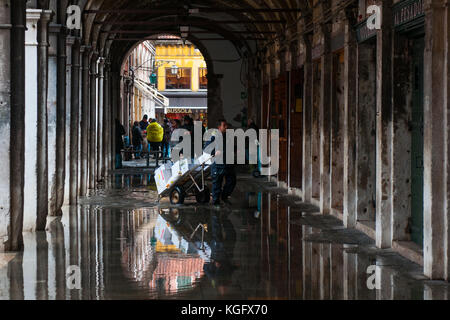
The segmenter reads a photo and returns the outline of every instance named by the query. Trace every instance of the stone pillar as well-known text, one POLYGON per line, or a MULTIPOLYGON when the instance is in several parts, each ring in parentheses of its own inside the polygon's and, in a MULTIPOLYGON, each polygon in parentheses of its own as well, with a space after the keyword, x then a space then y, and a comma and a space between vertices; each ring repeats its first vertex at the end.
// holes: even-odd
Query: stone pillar
POLYGON ((321 72, 322 66, 320 61, 313 61, 312 74, 312 84, 310 93, 312 98, 311 117, 311 167, 312 176, 311 180, 312 200, 314 200, 314 204, 320 204, 320 186, 321 182, 320 171, 320 152, 321 148, 320 135, 320 125, 321 87, 321 72))
POLYGON ((67 37, 66 42, 66 84, 65 88, 66 94, 66 111, 67 109, 65 120, 66 129, 65 132, 65 157, 64 198, 64 204, 70 204, 70 154, 71 134, 70 130, 71 124, 71 89, 72 75, 71 71, 72 67, 72 62, 73 46, 76 39, 73 37, 67 37))
POLYGON ((391 185, 392 207, 392 241, 406 241, 411 240, 409 226, 411 214, 411 144, 412 140, 410 128, 410 122, 412 118, 412 88, 411 70, 412 56, 409 50, 409 39, 403 35, 394 32, 392 44, 393 56, 393 86, 392 95, 393 99, 392 116, 392 124, 391 142, 392 148, 391 155, 391 185))
POLYGON ((110 66, 109 61, 106 61, 105 65, 104 86, 103 94, 104 96, 104 102, 102 122, 103 123, 102 142, 102 169, 101 176, 105 178, 109 171, 109 164, 110 162, 109 157, 109 153, 108 148, 110 135, 109 133, 110 129, 109 128, 111 120, 110 121, 111 115, 110 117, 111 112, 110 99, 110 66))
POLYGON ((448 208, 448 194, 447 190, 448 180, 448 139, 448 62, 449 58, 448 54, 449 36, 448 26, 450 21, 449 12, 449 7, 444 4, 448 1, 437 1, 425 0, 425 28, 426 34, 425 38, 424 85, 424 223, 424 274, 432 279, 449 279, 449 258, 448 249, 449 245, 448 208), (447 69, 443 70, 444 65, 447 69))
POLYGON ((338 210, 339 213, 343 212, 344 190, 344 162, 348 160, 349 154, 344 151, 345 139, 345 98, 344 94, 345 88, 345 63, 341 63, 341 54, 340 53, 332 55, 331 96, 331 116, 330 169, 331 179, 330 204, 331 208, 338 210))
POLYGON ((4 47, 0 56, 0 106, 1 110, 0 117, 0 141, 3 151, 0 156, 2 165, 0 171, 1 182, 0 186, 0 251, 16 251, 23 250, 23 239, 22 235, 24 195, 24 164, 25 120, 23 114, 25 110, 25 45, 26 1, 22 0, 12 2, 4 0, 0 2, 0 41, 4 47))
POLYGON ((357 123, 357 82, 357 64, 355 63, 357 55, 357 46, 356 39, 353 27, 354 24, 352 19, 346 19, 345 22, 344 71, 344 144, 343 155, 344 165, 343 188, 344 195, 343 208, 343 215, 344 225, 348 228, 354 228, 357 222, 356 207, 356 188, 357 184, 356 179, 356 141, 358 133, 356 129, 357 123))
POLYGON ((288 83, 289 87, 288 92, 289 92, 287 100, 288 108, 288 146, 288 168, 287 185, 289 189, 294 185, 291 178, 292 176, 292 169, 296 167, 293 162, 292 156, 293 152, 292 151, 294 144, 292 137, 295 134, 293 128, 293 121, 296 121, 294 114, 296 108, 295 93, 295 88, 293 89, 292 85, 294 72, 296 72, 298 68, 298 42, 292 42, 289 48, 289 57, 290 55, 289 64, 289 79, 288 83))
POLYGON ((66 170, 66 129, 67 125, 66 98, 66 61, 67 57, 66 28, 60 24, 63 22, 58 17, 57 53, 57 101, 56 124, 56 205, 53 215, 59 216, 63 215, 61 209, 64 202, 66 170))
POLYGON ((319 119, 320 137, 320 209, 322 214, 329 214, 331 206, 331 183, 330 152, 331 110, 331 77, 332 67, 331 38, 331 24, 322 24, 323 44, 323 54, 321 58, 321 62, 322 66, 321 71, 321 88, 320 94, 321 98, 320 103, 319 119))
POLYGON ((90 107, 89 90, 89 68, 90 47, 84 46, 83 48, 82 85, 82 93, 81 116, 80 131, 81 137, 80 154, 81 158, 80 177, 80 196, 86 196, 87 192, 88 182, 88 155, 89 149, 88 145, 89 127, 89 111, 90 107))
POLYGON ((71 84, 70 105, 70 128, 69 175, 69 203, 73 205, 77 204, 78 188, 79 155, 79 123, 80 115, 79 111, 80 107, 80 43, 78 39, 75 39, 72 49, 71 60, 71 79, 70 86, 71 84))
POLYGON ((368 221, 375 224, 376 174, 376 69, 376 51, 375 46, 370 44, 359 44, 357 51, 357 90, 356 151, 356 188, 355 192, 356 200, 356 208, 355 212, 356 216, 351 218, 360 221, 368 221))
POLYGON ((121 106, 120 105, 121 101, 120 96, 120 83, 121 85, 120 73, 115 70, 112 74, 112 87, 111 85, 112 101, 111 124, 110 130, 111 138, 111 142, 110 146, 111 150, 111 168, 115 169, 116 143, 116 137, 115 130, 116 132, 115 120, 120 118, 120 114, 121 114, 120 110, 121 106))
POLYGON ((102 178, 104 173, 103 158, 103 140, 104 122, 103 115, 105 106, 104 105, 104 80, 104 75, 105 59, 102 57, 100 57, 98 63, 98 89, 97 93, 98 97, 97 114, 97 144, 96 149, 97 153, 96 162, 97 166, 96 177, 96 181, 100 181, 102 178))
MULTIPOLYGON (((383 19, 383 24, 381 29, 377 31, 377 155, 376 160, 377 164, 376 177, 377 193, 376 197, 377 201, 376 208, 376 245, 381 248, 387 248, 391 246, 392 232, 392 224, 391 226, 392 212, 391 181, 391 153, 392 111, 392 33, 393 23, 392 19, 383 19)), ((392 17, 392 0, 384 0, 380 5, 382 9, 382 17, 392 17)))
POLYGON ((224 117, 223 112, 222 90, 221 86, 221 82, 223 78, 223 75, 213 74, 208 74, 208 128, 216 128, 218 120, 224 117))
POLYGON ((57 124, 58 114, 57 110, 58 106, 58 55, 57 48, 58 44, 59 26, 53 23, 50 23, 49 28, 49 44, 50 44, 48 52, 48 81, 47 122, 48 152, 48 215, 52 216, 56 215, 57 207, 57 155, 59 152, 57 142, 57 124))
POLYGON ((312 198, 312 162, 311 133, 313 97, 312 95, 313 75, 312 59, 311 36, 306 34, 303 38, 303 42, 305 58, 304 65, 304 95, 303 99, 304 103, 303 118, 303 157, 302 164, 303 170, 302 181, 303 201, 310 202, 312 198))
POLYGON ((27 67, 27 71, 25 74, 25 85, 26 89, 25 106, 25 121, 26 125, 25 136, 25 175, 27 182, 24 188, 25 201, 24 202, 24 208, 23 231, 33 231, 36 226, 36 215, 38 203, 37 163, 37 153, 38 145, 37 141, 38 125, 37 111, 38 109, 38 90, 37 86, 38 66, 38 42, 37 38, 38 32, 38 23, 41 18, 43 11, 39 9, 27 9, 27 27, 25 43, 25 60, 27 67))
POLYGON ((97 127, 96 129, 97 109, 97 83, 96 79, 97 75, 97 59, 98 55, 95 51, 91 56, 90 73, 90 106, 89 119, 90 117, 89 126, 89 159, 88 157, 89 168, 88 183, 89 189, 94 189, 96 185, 96 133, 97 127))
POLYGON ((41 231, 45 230, 49 207, 49 199, 48 150, 48 139, 47 132, 48 116, 47 112, 48 102, 48 63, 49 59, 48 54, 49 41, 48 28, 52 13, 51 11, 44 11, 38 24, 38 75, 37 79, 38 99, 37 122, 38 120, 37 131, 37 184, 38 195, 36 231, 41 231))

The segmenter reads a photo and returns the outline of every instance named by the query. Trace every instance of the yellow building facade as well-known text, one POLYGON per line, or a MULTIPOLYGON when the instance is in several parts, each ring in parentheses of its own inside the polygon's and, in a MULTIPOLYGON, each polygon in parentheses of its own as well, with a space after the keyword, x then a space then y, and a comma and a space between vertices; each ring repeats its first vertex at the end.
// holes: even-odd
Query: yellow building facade
POLYGON ((175 42, 159 42, 155 45, 156 51, 156 62, 159 67, 157 72, 158 80, 158 91, 177 90, 183 90, 197 92, 202 90, 206 90, 205 84, 207 84, 206 79, 207 68, 206 63, 200 51, 193 45, 189 43, 184 44, 180 41, 175 42), (178 67, 178 74, 173 76, 172 67, 174 64, 178 67), (171 81, 176 77, 178 81, 171 81), (187 80, 189 74, 189 84, 187 80))
POLYGON ((182 120, 185 115, 189 116, 196 121, 206 121, 207 115, 207 90, 208 86, 207 77, 207 65, 201 52, 192 44, 188 42, 184 43, 180 40, 164 40, 154 42, 156 52, 155 61, 157 80, 157 88, 159 92, 169 99, 169 108, 156 108, 156 118, 161 121, 165 118, 182 120))

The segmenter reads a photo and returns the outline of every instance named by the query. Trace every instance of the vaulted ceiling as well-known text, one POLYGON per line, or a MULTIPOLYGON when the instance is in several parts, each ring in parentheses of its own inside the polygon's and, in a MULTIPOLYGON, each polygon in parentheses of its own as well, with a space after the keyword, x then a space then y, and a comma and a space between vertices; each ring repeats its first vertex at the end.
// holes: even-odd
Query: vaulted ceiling
POLYGON ((182 36, 180 29, 190 27, 186 38, 201 48, 204 40, 231 41, 238 50, 252 51, 256 48, 265 46, 265 44, 276 39, 284 39, 288 30, 296 30, 298 21, 302 16, 309 15, 312 1, 306 0, 82 0, 77 2, 83 9, 83 40, 85 45, 93 45, 101 55, 109 52, 110 48, 114 48, 115 55, 123 55, 136 43, 142 40, 152 38, 156 35, 167 34, 182 36))

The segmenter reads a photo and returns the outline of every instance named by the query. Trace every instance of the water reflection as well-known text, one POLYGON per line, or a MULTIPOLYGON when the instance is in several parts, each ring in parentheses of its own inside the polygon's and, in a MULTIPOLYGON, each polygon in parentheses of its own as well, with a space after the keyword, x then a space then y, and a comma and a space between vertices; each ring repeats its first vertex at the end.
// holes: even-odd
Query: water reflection
POLYGON ((28 233, 24 234, 25 252, 16 255, 6 266, 0 269, 0 299, 174 299, 178 298, 199 299, 379 299, 447 299, 449 291, 448 283, 425 281, 420 267, 391 252, 377 250, 370 240, 348 234, 338 221, 311 213, 303 213, 285 199, 275 194, 262 193, 248 185, 237 193, 233 207, 218 210, 211 207, 190 205, 174 208, 154 205, 135 208, 137 202, 156 198, 146 175, 123 177, 119 181, 107 182, 105 189, 98 191, 78 207, 65 208, 63 217, 50 220, 46 232, 28 233), (81 274, 81 289, 69 289, 66 284, 68 266, 79 266, 81 274), (366 273, 370 266, 376 266, 375 282, 378 288, 372 289, 368 285, 370 274, 366 273), (118 192, 125 197, 118 200, 118 192))

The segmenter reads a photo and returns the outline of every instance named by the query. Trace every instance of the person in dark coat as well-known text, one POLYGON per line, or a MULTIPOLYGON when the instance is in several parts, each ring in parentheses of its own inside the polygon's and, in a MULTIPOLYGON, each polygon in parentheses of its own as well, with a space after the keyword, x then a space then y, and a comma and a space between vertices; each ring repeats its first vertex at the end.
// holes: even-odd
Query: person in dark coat
POLYGON ((135 159, 140 159, 140 152, 142 152, 142 143, 143 141, 142 132, 140 128, 139 122, 135 121, 134 124, 132 131, 132 141, 133 147, 136 152, 135 155, 135 159))
MULTIPOLYGON (((212 192, 213 204, 218 207, 221 203, 221 200, 228 204, 229 198, 232 194, 236 186, 236 174, 234 164, 226 164, 226 152, 227 148, 226 143, 226 131, 228 127, 227 121, 223 119, 218 121, 218 134, 222 136, 223 145, 221 150, 213 150, 211 155, 216 157, 223 156, 223 164, 219 164, 215 159, 211 167, 211 174, 213 182, 213 188, 212 192), (225 180, 225 184, 223 185, 224 180, 225 180)), ((206 145, 206 147, 215 141, 216 137, 214 135, 206 145)))
POLYGON ((145 132, 149 124, 148 119, 148 115, 144 115, 142 120, 140 121, 139 125, 142 132, 145 132))
POLYGON ((171 126, 168 119, 166 117, 162 126, 164 131, 164 134, 162 144, 163 157, 166 158, 170 157, 169 156, 170 150, 170 143, 172 132, 171 126))
POLYGON ((124 148, 123 135, 127 134, 123 126, 117 118, 115 120, 115 136, 116 140, 115 144, 116 150, 116 169, 118 169, 122 168, 122 157, 121 152, 124 148))

